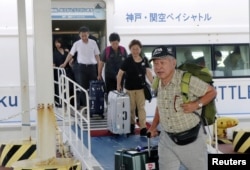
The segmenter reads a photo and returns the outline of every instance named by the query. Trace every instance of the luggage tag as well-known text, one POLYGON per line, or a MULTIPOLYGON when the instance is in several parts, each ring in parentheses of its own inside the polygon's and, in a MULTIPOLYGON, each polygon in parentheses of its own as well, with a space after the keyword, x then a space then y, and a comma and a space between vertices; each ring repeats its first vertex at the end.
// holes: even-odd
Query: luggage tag
POLYGON ((154 162, 150 163, 146 163, 145 166, 145 170, 155 170, 156 168, 156 166, 154 162))

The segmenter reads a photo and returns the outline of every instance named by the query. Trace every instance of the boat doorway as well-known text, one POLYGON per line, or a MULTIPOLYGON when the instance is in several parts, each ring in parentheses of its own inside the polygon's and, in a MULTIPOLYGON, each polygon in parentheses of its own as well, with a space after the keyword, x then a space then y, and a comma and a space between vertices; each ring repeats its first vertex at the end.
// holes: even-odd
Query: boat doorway
POLYGON ((95 39, 101 52, 106 46, 106 6, 104 2, 100 0, 96 0, 94 1, 90 0, 84 1, 66 1, 68 0, 54 1, 52 0, 52 7, 51 11, 53 40, 58 37, 62 38, 67 48, 70 49, 75 41, 79 39, 78 31, 81 26, 85 26, 89 28, 90 32, 90 38, 95 39))

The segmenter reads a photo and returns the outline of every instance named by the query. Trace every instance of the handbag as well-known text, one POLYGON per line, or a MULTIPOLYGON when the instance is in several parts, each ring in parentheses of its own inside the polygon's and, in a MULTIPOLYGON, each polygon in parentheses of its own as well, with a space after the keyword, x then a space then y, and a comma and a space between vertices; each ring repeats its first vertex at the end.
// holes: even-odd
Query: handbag
MULTIPOLYGON (((139 76, 142 82, 143 86, 144 93, 145 99, 149 101, 150 103, 152 99, 152 95, 151 86, 144 80, 143 80, 142 76, 139 76)), ((135 64, 136 71, 137 69, 137 74, 139 74, 139 71, 137 67, 136 66, 135 64)), ((143 57, 143 62, 145 62, 145 60, 143 57)))
POLYGON ((152 94, 150 85, 147 83, 145 83, 144 86, 144 91, 145 99, 149 101, 150 103, 152 99, 152 94))
POLYGON ((193 142, 197 139, 199 132, 201 124, 202 123, 198 123, 198 125, 197 125, 191 129, 183 132, 177 133, 168 133, 167 131, 167 133, 172 140, 174 142, 179 145, 185 145, 193 142))

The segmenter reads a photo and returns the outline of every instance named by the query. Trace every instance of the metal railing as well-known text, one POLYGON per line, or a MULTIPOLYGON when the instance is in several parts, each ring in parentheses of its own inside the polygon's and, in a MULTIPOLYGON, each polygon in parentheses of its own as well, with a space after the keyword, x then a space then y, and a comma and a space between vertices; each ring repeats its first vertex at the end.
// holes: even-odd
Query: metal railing
POLYGON ((82 161, 84 157, 91 157, 91 148, 90 125, 89 102, 88 91, 83 88, 78 84, 74 81, 67 77, 64 68, 54 67, 54 70, 57 75, 58 79, 59 80, 55 79, 54 82, 58 87, 58 94, 55 95, 59 102, 57 103, 60 108, 57 108, 58 112, 56 112, 56 116, 62 121, 62 126, 61 130, 72 148, 79 158, 80 157, 82 161), (85 94, 86 98, 86 106, 78 110, 77 105, 77 96, 80 92, 85 94), (84 122, 87 126, 82 126, 84 122), (84 116, 83 115, 84 113, 88 113, 84 116), (86 151, 88 154, 86 155, 86 151))
POLYGON ((62 105, 62 101, 60 99, 60 95, 62 92, 62 86, 60 86, 60 82, 59 79, 61 75, 65 75, 66 77, 66 72, 64 68, 54 67, 54 85, 55 91, 54 95, 55 101, 55 105, 62 105))

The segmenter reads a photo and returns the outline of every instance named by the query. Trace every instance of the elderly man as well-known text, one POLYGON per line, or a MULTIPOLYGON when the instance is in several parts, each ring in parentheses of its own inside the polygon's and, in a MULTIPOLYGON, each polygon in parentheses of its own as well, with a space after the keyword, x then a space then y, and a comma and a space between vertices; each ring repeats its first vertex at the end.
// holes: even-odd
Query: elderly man
POLYGON ((176 69, 176 57, 166 46, 161 46, 154 49, 152 53, 152 57, 150 61, 153 61, 154 70, 157 76, 160 80, 158 86, 157 105, 154 118, 151 126, 148 131, 151 133, 151 138, 157 135, 156 129, 159 123, 162 129, 160 136, 158 148, 159 160, 159 169, 175 170, 179 170, 181 163, 188 169, 193 170, 207 170, 207 153, 205 135, 201 129, 200 117, 192 112, 197 111, 200 115, 202 106, 208 104, 216 95, 216 90, 210 85, 196 77, 191 76, 189 87, 189 94, 192 98, 190 102, 184 104, 181 92, 181 82, 184 71, 176 69))

